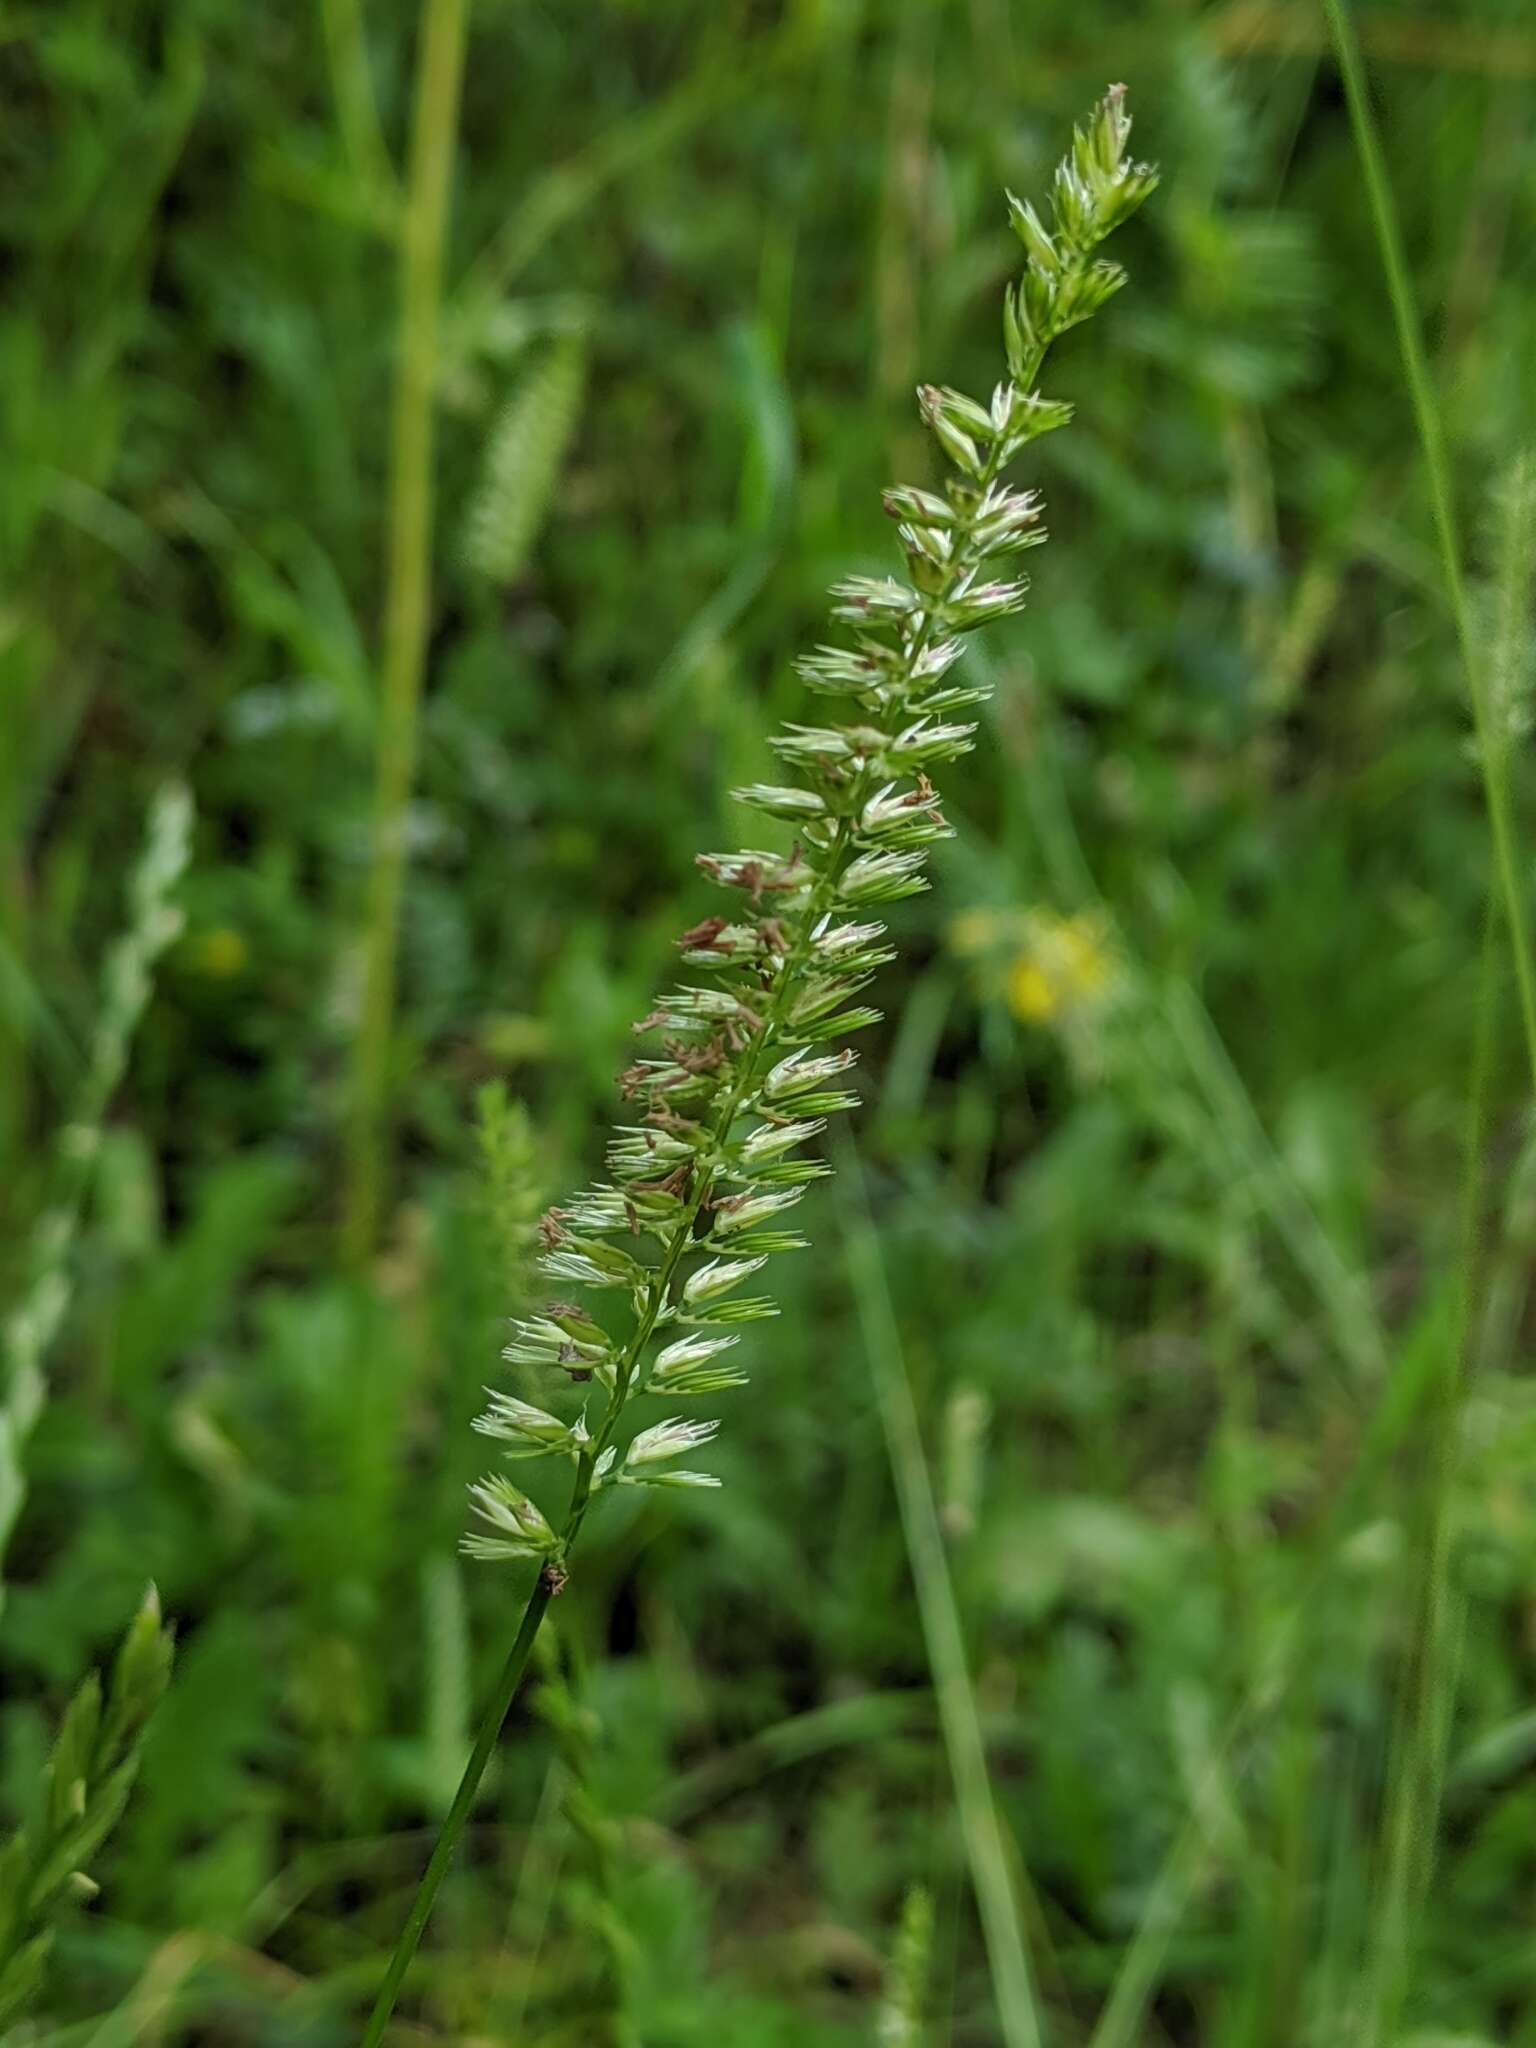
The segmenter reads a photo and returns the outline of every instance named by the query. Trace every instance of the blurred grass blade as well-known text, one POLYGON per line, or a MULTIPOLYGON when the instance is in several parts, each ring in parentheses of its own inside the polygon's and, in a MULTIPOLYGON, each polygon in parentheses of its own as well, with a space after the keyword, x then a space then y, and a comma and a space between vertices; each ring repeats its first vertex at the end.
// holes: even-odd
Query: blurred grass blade
POLYGON ((334 99, 343 142, 359 176, 388 203, 398 200, 398 182, 383 135, 373 86, 362 0, 322 0, 322 14, 334 99))
POLYGON ((486 309, 499 303, 534 258, 614 182, 637 173, 648 160, 663 155, 706 121, 717 121, 741 97, 763 91, 776 74, 798 58, 809 37, 814 40, 814 22, 793 11, 785 23, 743 49, 734 26, 721 23, 721 32, 710 38, 705 55, 675 88, 612 126, 537 180, 474 261, 456 293, 450 315, 456 328, 473 332, 484 320, 486 309))
POLYGON ((840 1218, 851 1287, 886 1440, 966 1853, 977 1901, 1006 2048, 1040 2048, 1043 2036, 1010 1851, 995 1804, 957 1605, 883 1260, 869 1210, 861 1164, 853 1143, 842 1137, 837 1145, 840 1218))
POLYGON ((737 324, 728 338, 731 372, 747 428, 741 499, 741 546, 728 575, 691 617, 659 665, 651 688, 658 707, 670 708, 681 702, 685 686, 715 656, 763 587, 782 550, 791 512, 797 455, 793 411, 774 340, 761 322, 737 324))
POLYGON ((1158 1985, 1166 1955, 1186 1907, 1207 1869, 1209 1849, 1198 1818, 1192 1818, 1184 1825, 1153 1884, 1134 1935, 1122 1958, 1110 1995, 1089 2042, 1089 2048, 1136 2048, 1143 2039, 1142 2024, 1158 1985))
POLYGON ((1347 1266, 1266 1131, 1221 1038, 1192 985, 1172 977, 1159 994, 1164 1019, 1214 1120, 1229 1138, 1236 1155, 1247 1162, 1267 1215, 1301 1273, 1310 1281, 1333 1328, 1341 1353, 1355 1372, 1371 1380, 1379 1377, 1386 1364, 1386 1349, 1369 1290, 1347 1266))
POLYGON ((446 1812, 468 1756, 472 1737, 469 1630, 464 1591, 457 1558, 439 1552, 423 1560, 421 1571, 422 1630, 425 1670, 423 1731, 427 1776, 437 1810, 446 1812))

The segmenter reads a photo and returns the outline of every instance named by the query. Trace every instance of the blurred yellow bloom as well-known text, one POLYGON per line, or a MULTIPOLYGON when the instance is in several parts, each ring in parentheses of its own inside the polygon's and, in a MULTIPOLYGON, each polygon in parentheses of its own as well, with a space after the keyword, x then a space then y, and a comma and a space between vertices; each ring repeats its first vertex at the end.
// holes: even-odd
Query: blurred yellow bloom
POLYGON ((1110 979, 1111 961, 1103 926, 1095 916, 1085 913, 1063 918, 1045 910, 1030 914, 1023 946, 1011 961, 1006 978, 1007 999, 1015 1015, 1027 1023, 1048 1023, 1103 994, 1110 979))
POLYGON ((1025 1021, 1040 1022, 1048 1020, 1057 1006, 1057 995, 1050 980, 1038 963, 1027 955, 1020 955, 1011 965, 1007 978, 1007 992, 1009 1005, 1016 1015, 1025 1021))
POLYGON ((243 971, 248 961, 249 949, 244 935, 232 927, 216 927, 199 934, 191 941, 188 950, 193 970, 210 979, 232 979, 243 971))
POLYGON ((975 905, 951 919, 946 936, 956 955, 978 962, 980 986, 1002 996, 1015 1016, 1029 1024, 1061 1024, 1109 995, 1115 970, 1108 928, 1101 915, 1091 911, 1066 916, 1038 907, 975 905))

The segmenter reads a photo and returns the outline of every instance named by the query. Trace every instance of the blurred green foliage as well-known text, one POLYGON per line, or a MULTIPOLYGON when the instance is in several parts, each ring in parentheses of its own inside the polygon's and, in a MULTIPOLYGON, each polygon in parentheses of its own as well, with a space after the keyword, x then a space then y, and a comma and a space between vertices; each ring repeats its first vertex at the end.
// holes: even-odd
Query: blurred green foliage
MULTIPOLYGON (((438 557, 392 1096, 398 1136, 386 1248, 365 1279, 339 1263, 339 1133, 366 858, 399 192, 416 23, 405 0, 53 0, 0 13, 3 468, 0 489, 0 1263, 19 1285, 151 792, 182 774, 199 808, 185 910, 105 1140, 0 1629, 0 1792, 26 1813, 58 1706, 156 1579, 182 1645, 132 1807, 55 1959, 51 2043, 343 2044, 354 2036, 513 1619, 514 1578, 455 1559, 481 1386, 495 1366, 530 1207, 590 1169, 629 1031, 697 904, 692 853, 735 842, 724 787, 754 777, 834 575, 888 565, 879 486, 923 462, 909 395, 919 375, 984 386, 1013 255, 1000 188, 1036 189, 1080 109, 1123 76, 1164 188, 1125 239, 1133 289, 1059 364, 1080 419, 1039 454, 1053 533, 1026 618, 975 650, 1000 684, 990 743, 956 782, 935 893, 904 909, 860 1145, 947 1528, 999 1798, 1032 1886, 1031 1938, 1055 2040, 1086 2041, 1132 1948, 1151 1973, 1127 2040, 1268 2048, 1372 2039, 1363 2026, 1396 1708, 1419 1641, 1412 1572, 1436 1450, 1432 1387, 1465 1275, 1457 1194, 1488 875, 1477 779, 1370 223, 1320 19, 1306 6, 979 0, 613 0, 588 10, 484 0, 472 9, 440 379, 438 557), (553 373, 575 415, 539 440, 539 504, 507 513, 513 546, 465 545, 508 494, 510 421, 553 373)), ((998 2040, 896 1509, 830 1201, 720 1451, 724 1492, 607 1509, 423 1956, 401 2040, 831 2045, 874 2039, 906 1898, 931 1900, 925 1987, 935 2043, 998 2040)), ((1535 1411, 1526 1379, 1532 1211, 1510 993, 1500 980, 1466 1451, 1454 1477, 1460 1628, 1446 1810, 1403 2041, 1536 2043, 1535 1411)), ((1394 178, 1484 579, 1495 484, 1536 431, 1535 33, 1517 0, 1364 9, 1394 178)))

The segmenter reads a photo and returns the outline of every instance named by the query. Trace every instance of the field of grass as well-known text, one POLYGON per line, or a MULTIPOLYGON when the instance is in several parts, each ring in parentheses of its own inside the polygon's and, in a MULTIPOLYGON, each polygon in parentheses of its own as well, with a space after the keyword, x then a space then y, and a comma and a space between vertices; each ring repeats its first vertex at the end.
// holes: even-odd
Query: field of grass
MULTIPOLYGON (((400 2048, 1536 2048, 1535 1018, 1521 996, 1530 897, 1536 540, 1536 21, 1514 0, 1161 0, 473 0, 20 0, 0 7, 0 1217, 0 1813, 34 1825, 59 1715, 155 1584, 178 1647, 138 1776, 16 2048, 348 2048, 357 2041, 533 1577, 458 1554, 486 1384, 543 1399, 536 1375, 499 1364, 509 1316, 539 1304, 534 1219, 599 1167, 632 1032, 712 898, 693 856, 771 833, 726 794, 774 772, 766 734, 807 711, 791 659, 823 637, 828 584, 897 566, 881 488, 937 475, 911 394, 926 379, 985 393, 1001 368, 1000 293, 1020 263, 1002 192, 1041 193, 1076 118, 1121 78, 1161 188, 1115 243, 1131 284, 1053 356, 1048 389, 1078 412, 1020 465, 1049 508, 1027 611, 972 637, 967 673, 996 687, 974 756, 949 770, 931 893, 897 906, 850 1119, 799 1215, 812 1247, 773 1269, 782 1317, 750 1332, 707 1492, 614 1490, 543 1633, 388 2038, 400 2048), (1367 95, 1350 105, 1332 33, 1354 19, 1367 95)), ((552 1514, 562 1474, 516 1468, 552 1514)))

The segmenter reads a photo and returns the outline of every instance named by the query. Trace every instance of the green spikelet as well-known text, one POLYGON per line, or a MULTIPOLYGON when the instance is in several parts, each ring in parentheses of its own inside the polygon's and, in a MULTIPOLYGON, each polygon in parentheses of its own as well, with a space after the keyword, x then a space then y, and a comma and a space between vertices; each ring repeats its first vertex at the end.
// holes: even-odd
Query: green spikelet
POLYGON ((932 1943, 932 1901, 924 1887, 915 1885, 906 1896, 878 2019, 876 2037, 878 2048, 923 2048, 924 2036, 923 2016, 932 1943))
POLYGON ((584 343, 575 338, 555 342, 531 369, 504 408, 492 434, 480 488, 468 514, 464 544, 465 559, 480 575, 501 586, 511 583, 521 571, 548 512, 580 410, 586 372, 584 343))
POLYGON ((93 1672, 80 1687, 63 1717, 50 1759, 40 1813, 0 1849, 0 2027, 7 2026, 30 2008, 42 1986, 58 1922, 73 1901, 92 1896, 96 1888, 85 1869, 121 1816, 137 1773, 142 1737, 168 1681, 172 1658, 172 1633, 162 1625, 158 1597, 152 1586, 121 1645, 104 1698, 100 1675, 93 1672))
POLYGON ((125 1071, 132 1039, 148 1000, 156 961, 181 932, 183 915, 173 899, 190 857, 193 811, 190 795, 179 782, 164 786, 149 808, 144 850, 128 881, 130 919, 106 959, 99 1009, 76 1102, 58 1138, 53 1197, 34 1229, 26 1281, 19 1301, 0 1324, 0 1562, 26 1498, 25 1451, 47 1396, 46 1359, 67 1309, 72 1289, 71 1256, 99 1151, 105 1116, 125 1071))

